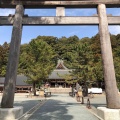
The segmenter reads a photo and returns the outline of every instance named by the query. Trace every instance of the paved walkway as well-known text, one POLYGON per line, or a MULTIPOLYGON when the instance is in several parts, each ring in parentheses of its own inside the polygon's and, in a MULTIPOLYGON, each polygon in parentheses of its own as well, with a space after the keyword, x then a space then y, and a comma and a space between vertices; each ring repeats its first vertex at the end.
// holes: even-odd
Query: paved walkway
POLYGON ((37 111, 31 115, 31 117, 27 120, 100 120, 90 112, 89 111, 86 107, 86 106, 76 102, 75 98, 73 98, 66 94, 60 94, 58 95, 53 95, 52 97, 48 98, 48 100, 40 107, 39 107, 37 111))
MULTIPOLYGON (((33 98, 29 97, 27 98, 28 93, 16 93, 15 95, 14 102, 14 106, 23 106, 23 114, 24 114, 32 108, 41 102, 42 101, 40 100, 45 98, 36 97, 38 98, 34 97, 31 97, 33 98)), ((1 92, 0 95, 0 101, 1 103, 2 96, 1 92)))

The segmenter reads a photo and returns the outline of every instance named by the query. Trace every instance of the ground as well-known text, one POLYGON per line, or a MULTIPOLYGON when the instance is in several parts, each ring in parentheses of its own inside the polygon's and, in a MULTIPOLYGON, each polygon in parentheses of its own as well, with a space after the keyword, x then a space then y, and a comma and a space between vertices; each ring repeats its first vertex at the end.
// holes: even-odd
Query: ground
MULTIPOLYGON (((101 106, 106 106, 105 95, 103 94, 98 95, 94 95, 94 98, 90 98, 91 108, 93 109, 88 109, 86 106, 87 102, 87 98, 84 99, 85 104, 80 104, 80 103, 76 101, 75 97, 70 97, 69 94, 52 94, 52 96, 45 99, 46 98, 38 97, 27 97, 27 93, 16 93, 15 96, 14 106, 23 106, 24 108, 23 115, 19 120, 55 120, 91 120, 99 120, 97 116, 95 114, 95 107, 101 106), (92 107, 93 105, 94 107, 92 107)), ((2 95, 0 95, 0 100, 2 97, 2 95)))

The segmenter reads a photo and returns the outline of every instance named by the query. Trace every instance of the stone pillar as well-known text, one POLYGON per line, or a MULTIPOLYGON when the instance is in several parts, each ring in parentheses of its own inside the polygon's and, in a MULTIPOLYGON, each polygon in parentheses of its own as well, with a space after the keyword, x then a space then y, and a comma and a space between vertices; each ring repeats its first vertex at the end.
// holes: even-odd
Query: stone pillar
POLYGON ((63 7, 56 7, 56 16, 65 16, 65 8, 63 7))
POLYGON ((23 107, 21 106, 14 106, 14 108, 0 108, 0 120, 18 120, 23 114, 23 107))
POLYGON ((19 57, 20 45, 21 41, 22 29, 22 17, 24 13, 24 10, 23 5, 17 5, 16 8, 14 20, 12 34, 10 46, 10 48, 8 62, 6 74, 5 80, 4 87, 3 95, 1 105, 2 108, 11 108, 13 107, 14 99, 15 86, 16 82, 17 74, 17 70, 19 57))
POLYGON ((103 65, 104 75, 105 87, 106 95, 107 107, 110 108, 114 108, 112 109, 119 108, 120 108, 120 100, 118 95, 118 91, 116 81, 114 66, 113 62, 113 58, 111 45, 110 36, 108 28, 108 24, 106 12, 106 6, 103 4, 99 4, 98 7, 99 24, 99 31, 100 37, 101 49, 103 65))

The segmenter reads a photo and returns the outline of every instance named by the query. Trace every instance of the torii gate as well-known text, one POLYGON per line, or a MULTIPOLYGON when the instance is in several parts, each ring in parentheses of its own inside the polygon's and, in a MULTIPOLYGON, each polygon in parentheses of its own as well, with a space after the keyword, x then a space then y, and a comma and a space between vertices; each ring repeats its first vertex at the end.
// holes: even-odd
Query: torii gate
POLYGON ((13 25, 13 29, 12 34, 10 47, 9 58, 7 69, 6 77, 5 79, 4 90, 1 105, 2 108, 11 108, 13 107, 14 97, 15 85, 17 73, 17 69, 19 56, 21 37, 22 31, 22 26, 25 25, 99 25, 99 29, 101 46, 103 65, 106 94, 107 106, 109 108, 117 109, 119 108, 120 110, 120 102, 118 94, 118 92, 116 84, 115 72, 114 68, 112 52, 110 38, 108 27, 108 23, 110 25, 120 25, 120 16, 107 16, 106 13, 106 7, 120 7, 120 0, 81 0, 77 1, 67 0, 69 1, 63 0, 59 1, 45 0, 1 0, 0 3, 0 8, 14 8, 16 7, 15 15, 11 16, 0 17, 0 25, 13 25), (98 14, 98 16, 82 17, 84 16, 76 17, 65 17, 65 8, 97 8, 98 14), (27 8, 56 8, 56 17, 29 17, 26 15, 24 15, 24 9, 27 8))

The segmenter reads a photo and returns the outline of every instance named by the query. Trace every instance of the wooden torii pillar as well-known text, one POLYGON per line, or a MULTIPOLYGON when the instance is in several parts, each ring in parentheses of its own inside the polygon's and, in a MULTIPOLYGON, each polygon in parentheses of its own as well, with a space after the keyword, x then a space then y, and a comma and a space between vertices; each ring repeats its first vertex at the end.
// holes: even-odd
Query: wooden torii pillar
POLYGON ((18 63, 19 57, 20 46, 22 33, 22 19, 24 12, 24 10, 23 5, 16 5, 16 8, 14 20, 13 27, 11 40, 10 47, 8 62, 6 74, 5 80, 4 87, 3 95, 1 105, 2 108, 11 108, 13 107, 14 99, 15 86, 16 82, 17 74, 18 63))
POLYGON ((99 31, 100 37, 101 49, 102 55, 103 67, 104 73, 105 89, 106 95, 107 107, 110 108, 119 108, 120 110, 120 97, 118 95, 118 91, 116 81, 114 66, 113 59, 112 50, 111 46, 110 35, 108 27, 108 23, 106 11, 106 7, 105 4, 99 4, 98 7, 99 24, 99 31))

